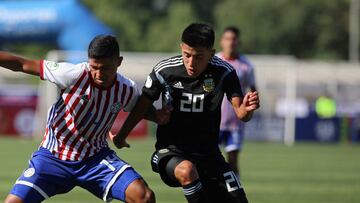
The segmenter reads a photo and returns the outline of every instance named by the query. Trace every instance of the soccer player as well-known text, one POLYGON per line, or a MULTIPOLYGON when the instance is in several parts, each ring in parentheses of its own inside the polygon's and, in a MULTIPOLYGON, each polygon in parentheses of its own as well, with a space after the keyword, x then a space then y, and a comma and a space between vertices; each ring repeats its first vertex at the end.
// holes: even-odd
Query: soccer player
POLYGON ((154 171, 159 173, 164 183, 172 187, 182 187, 187 201, 191 203, 206 202, 224 202, 228 203, 237 202, 244 203, 248 202, 243 188, 232 169, 222 156, 218 144, 221 110, 221 103, 225 92, 227 99, 231 102, 238 119, 245 121, 251 120, 252 112, 258 108, 259 98, 257 92, 250 92, 243 95, 240 83, 235 71, 231 65, 216 56, 213 48, 214 40, 214 31, 209 25, 198 23, 189 25, 183 32, 181 46, 182 55, 173 57, 162 61, 155 66, 153 70, 147 78, 140 98, 119 132, 113 139, 116 146, 120 148, 127 145, 125 139, 133 127, 137 124, 147 108, 162 94, 163 106, 171 112, 170 121, 164 125, 158 125, 156 150, 152 157, 152 166, 154 171))
MULTIPOLYGON (((232 65, 235 70, 240 82, 243 92, 249 91, 256 91, 254 69, 252 65, 246 57, 242 54, 240 54, 238 50, 240 42, 240 30, 234 26, 230 26, 225 28, 221 36, 220 45, 222 49, 217 55, 220 58, 232 65)), ((223 99, 221 110, 222 112, 220 128, 220 138, 219 140, 220 144, 224 144, 227 155, 228 162, 237 175, 239 176, 238 159, 238 155, 241 149, 244 133, 244 123, 237 118, 236 114, 233 109, 232 105, 227 99, 223 99)))
MULTIPOLYGON (((109 147, 106 139, 117 115, 120 110, 131 111, 137 100, 139 94, 133 81, 116 72, 123 59, 119 55, 119 46, 115 37, 108 35, 100 35, 92 40, 88 49, 88 62, 75 65, 70 63, 60 63, 44 60, 30 60, 4 52, 0 52, 0 66, 12 70, 38 76, 42 79, 56 84, 60 91, 58 99, 49 110, 45 134, 38 150, 33 154, 28 167, 17 180, 5 202, 10 203, 37 203, 57 194, 67 193, 76 186, 80 186, 99 198, 105 201, 116 199, 128 202, 141 203, 155 202, 154 195, 142 178, 132 167, 117 156, 109 147)), ((150 108, 146 115, 148 119, 160 121, 162 117, 156 113, 154 108, 150 108)))

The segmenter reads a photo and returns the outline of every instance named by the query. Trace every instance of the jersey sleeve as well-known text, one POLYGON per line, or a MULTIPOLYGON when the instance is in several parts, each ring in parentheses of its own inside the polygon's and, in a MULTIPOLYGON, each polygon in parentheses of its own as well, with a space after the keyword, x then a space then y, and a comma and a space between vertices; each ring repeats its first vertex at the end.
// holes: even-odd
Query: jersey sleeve
POLYGON ((251 65, 250 70, 248 74, 248 83, 249 87, 253 87, 257 86, 255 84, 255 71, 253 67, 251 65))
POLYGON ((158 77, 156 77, 156 72, 153 70, 148 76, 145 83, 144 87, 142 89, 142 94, 147 97, 151 100, 154 101, 158 100, 163 89, 163 86, 158 79, 158 77))
POLYGON ((55 84, 59 87, 62 88, 66 88, 70 86, 81 74, 84 70, 80 65, 77 65, 69 63, 59 63, 51 61, 43 60, 42 62, 41 60, 40 71, 40 77, 42 80, 46 80, 51 82, 55 84))
POLYGON ((228 100, 231 101, 231 98, 235 97, 239 97, 243 98, 244 96, 240 83, 240 82, 235 71, 236 70, 234 70, 227 74, 227 75, 224 79, 223 91, 224 91, 226 95, 228 100))
POLYGON ((130 112, 134 107, 138 99, 140 94, 139 93, 139 89, 138 91, 137 86, 135 82, 131 81, 131 84, 129 88, 130 88, 130 94, 128 99, 129 101, 125 104, 124 109, 125 112, 130 112))

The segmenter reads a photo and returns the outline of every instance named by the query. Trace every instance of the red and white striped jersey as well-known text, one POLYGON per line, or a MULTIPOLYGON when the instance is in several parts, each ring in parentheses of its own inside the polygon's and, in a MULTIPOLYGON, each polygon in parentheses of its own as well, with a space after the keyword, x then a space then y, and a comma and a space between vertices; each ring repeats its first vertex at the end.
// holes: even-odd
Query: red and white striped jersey
POLYGON ((58 63, 45 60, 41 62, 40 79, 47 80, 57 85, 60 90, 60 94, 58 99, 48 111, 46 130, 41 146, 47 149, 58 158, 62 160, 77 161, 85 159, 100 151, 103 147, 108 147, 107 136, 119 111, 123 109, 125 111, 130 111, 136 103, 139 93, 133 81, 119 74, 111 87, 104 89, 95 84, 91 76, 88 63, 83 63, 75 65, 68 63, 58 63))

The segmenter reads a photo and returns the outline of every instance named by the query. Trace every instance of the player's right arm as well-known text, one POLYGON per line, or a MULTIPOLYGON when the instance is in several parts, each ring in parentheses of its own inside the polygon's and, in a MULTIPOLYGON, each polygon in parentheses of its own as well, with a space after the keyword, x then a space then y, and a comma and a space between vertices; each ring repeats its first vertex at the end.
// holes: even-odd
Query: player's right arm
POLYGON ((41 60, 31 60, 18 56, 2 51, 0 51, 0 66, 13 71, 18 72, 22 72, 33 75, 38 76, 40 75, 40 70, 41 60))
POLYGON ((137 102, 125 121, 117 135, 114 136, 112 140, 117 148, 129 147, 125 140, 132 130, 140 121, 144 116, 145 114, 152 105, 153 101, 152 101, 142 94, 137 101, 137 102))
POLYGON ((125 140, 131 131, 144 116, 147 111, 152 107, 152 103, 159 98, 163 88, 159 81, 158 81, 154 71, 153 70, 148 77, 142 90, 142 94, 137 101, 135 105, 132 109, 129 115, 125 121, 117 135, 113 136, 113 141, 116 147, 118 148, 129 147, 125 140))

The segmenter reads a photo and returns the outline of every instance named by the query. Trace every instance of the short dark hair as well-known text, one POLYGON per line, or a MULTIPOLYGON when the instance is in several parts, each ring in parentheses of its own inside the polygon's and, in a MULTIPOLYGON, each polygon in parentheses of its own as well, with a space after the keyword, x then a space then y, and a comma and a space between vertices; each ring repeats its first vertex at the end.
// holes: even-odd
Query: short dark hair
POLYGON ((239 38, 241 34, 241 33, 240 29, 235 26, 230 26, 226 27, 223 31, 223 33, 227 32, 231 32, 235 34, 237 38, 238 37, 239 38))
POLYGON ((192 47, 203 47, 211 49, 214 45, 215 34, 213 28, 209 25, 201 23, 193 23, 188 26, 188 28, 187 26, 183 32, 181 40, 182 40, 182 42, 192 47))
POLYGON ((88 49, 88 57, 96 59, 114 57, 119 56, 120 52, 119 49, 119 45, 117 41, 116 37, 115 37, 111 35, 99 35, 94 38, 90 43, 88 49))

